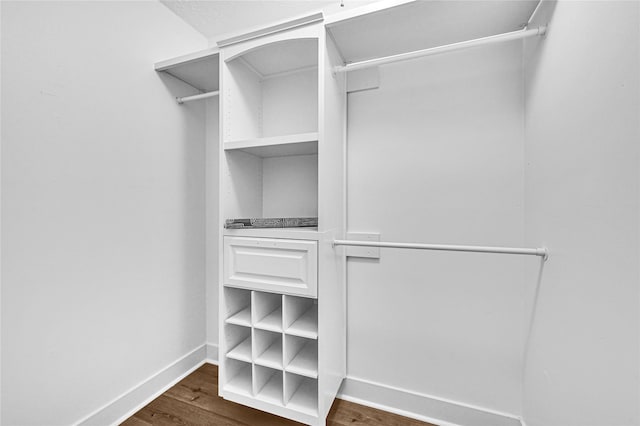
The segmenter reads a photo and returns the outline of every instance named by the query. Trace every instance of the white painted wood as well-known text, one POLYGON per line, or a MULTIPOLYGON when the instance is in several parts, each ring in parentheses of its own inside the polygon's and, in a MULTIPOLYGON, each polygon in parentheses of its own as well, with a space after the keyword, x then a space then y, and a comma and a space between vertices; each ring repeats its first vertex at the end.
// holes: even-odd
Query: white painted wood
MULTIPOLYGON (((318 381, 305 377, 300 376, 299 385, 295 387, 292 395, 287 404, 287 408, 314 416, 318 416, 318 410, 317 406, 318 402, 318 381)), ((298 381, 294 374, 286 375, 294 380, 298 381)))
POLYGON ((263 330, 255 329, 253 333, 254 362, 259 365, 275 369, 283 370, 283 347, 282 334, 263 330))
POLYGON ((267 27, 260 27, 243 31, 242 34, 232 35, 217 42, 218 47, 227 47, 231 45, 248 41, 254 39, 263 39, 271 35, 283 32, 289 34, 297 27, 308 25, 321 21, 324 19, 322 12, 314 12, 314 13, 301 16, 296 18, 274 23, 267 27))
POLYGON ((223 384, 223 388, 228 391, 247 396, 253 396, 252 367, 250 363, 225 358, 224 363, 227 374, 228 380, 223 384))
MULTIPOLYGON (((261 81, 262 95, 262 136, 266 137, 313 132, 318 132, 318 69, 311 69, 271 78, 261 81)), ((317 40, 313 38, 314 54, 317 62, 317 40)))
POLYGON ((252 294, 253 298, 254 326, 256 328, 278 332, 283 332, 282 319, 282 295, 274 293, 266 293, 253 291, 252 294))
POLYGON ((294 410, 280 404, 276 404, 270 403, 252 396, 244 392, 240 392, 224 391, 224 398, 228 400, 261 410, 265 411, 309 425, 325 425, 319 421, 317 416, 306 412, 294 410))
POLYGON ((262 202, 263 208, 262 213, 263 217, 318 217, 318 155, 304 155, 302 156, 270 157, 263 160, 263 198, 262 202))
POLYGON ((226 82, 222 87, 222 100, 224 107, 224 114, 222 118, 223 142, 258 138, 262 137, 262 89, 260 77, 247 67, 244 62, 236 60, 221 64, 221 74, 226 82))
POLYGON ((240 151, 221 152, 222 164, 222 189, 220 193, 221 199, 221 223, 221 228, 226 218, 262 217, 263 177, 262 158, 240 151))
POLYGON ((296 336, 303 337, 310 339, 318 339, 318 305, 314 300, 288 297, 285 300, 285 307, 286 316, 284 320, 284 325, 285 333, 296 336))
POLYGON ((258 238, 279 238, 297 240, 314 240, 316 241, 323 238, 322 234, 318 232, 317 228, 313 227, 307 228, 267 228, 245 229, 224 229, 222 233, 226 236, 260 237, 258 238))
POLYGON ((225 151, 232 150, 240 150, 262 158, 295 155, 300 155, 317 154, 318 150, 317 146, 318 136, 317 132, 294 134, 235 141, 224 142, 223 148, 225 151))
POLYGON ((305 69, 316 68, 317 73, 318 55, 318 46, 316 38, 302 38, 282 41, 269 44, 249 51, 241 56, 263 79, 278 75, 283 73, 294 72, 305 69))
POLYGON ((233 237, 225 237, 224 248, 225 263, 224 280, 225 285, 316 297, 317 292, 317 243, 312 241, 287 240, 233 237))
POLYGON ((403 3, 398 6, 359 15, 353 14, 340 21, 334 21, 327 26, 347 63, 430 48, 522 29, 528 21, 538 3, 538 0, 527 0, 510 2, 490 1, 416 1, 403 3))
MULTIPOLYGON (((377 247, 360 247, 346 246, 345 249, 345 253, 347 257, 358 257, 380 259, 380 249, 377 247)), ((380 233, 363 233, 347 232, 347 240, 359 241, 376 242, 380 240, 380 233)))
POLYGON ((318 378, 318 341, 310 339, 302 338, 291 335, 285 335, 285 339, 286 343, 284 363, 286 371, 296 374, 316 379, 318 378))
POLYGON ((155 70, 159 72, 165 72, 187 83, 195 88, 205 92, 217 91, 219 87, 219 49, 214 47, 206 49, 156 63, 155 70))

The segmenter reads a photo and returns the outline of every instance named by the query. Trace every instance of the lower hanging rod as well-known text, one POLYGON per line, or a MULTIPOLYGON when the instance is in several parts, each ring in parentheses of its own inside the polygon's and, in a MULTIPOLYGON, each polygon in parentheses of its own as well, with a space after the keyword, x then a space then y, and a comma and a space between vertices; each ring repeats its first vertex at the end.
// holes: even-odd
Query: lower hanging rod
POLYGON ((186 102, 203 99, 211 97, 218 96, 219 95, 219 91, 211 91, 213 92, 209 92, 191 96, 181 97, 176 97, 176 100, 178 104, 182 104, 186 102))
POLYGON ((335 72, 346 72, 396 62, 454 51, 479 46, 520 39, 536 36, 543 36, 546 32, 546 26, 529 29, 524 29, 506 33, 471 40, 405 53, 384 57, 350 63, 333 68, 335 72))
POLYGON ((412 249, 428 250, 447 251, 468 252, 491 253, 505 254, 528 255, 540 256, 547 260, 549 256, 548 248, 520 248, 502 247, 480 246, 449 245, 431 244, 404 243, 369 241, 337 240, 333 240, 333 246, 348 246, 371 247, 389 248, 412 249))

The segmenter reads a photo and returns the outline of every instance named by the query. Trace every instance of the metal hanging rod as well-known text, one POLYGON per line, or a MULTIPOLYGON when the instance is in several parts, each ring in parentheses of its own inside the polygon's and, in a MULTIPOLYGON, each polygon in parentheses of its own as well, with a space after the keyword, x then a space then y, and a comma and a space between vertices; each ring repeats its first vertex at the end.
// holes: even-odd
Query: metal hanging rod
POLYGON ((219 95, 219 91, 211 91, 213 92, 209 92, 201 94, 191 96, 181 97, 176 97, 176 100, 178 104, 182 104, 186 102, 203 99, 211 97, 218 96, 219 95))
POLYGON ((508 41, 522 39, 535 36, 543 36, 546 32, 547 26, 542 26, 532 29, 524 29, 507 33, 491 36, 425 49, 379 58, 350 63, 333 68, 335 72, 346 72, 396 62, 412 59, 425 56, 429 56, 468 48, 508 41))
POLYGON ((449 245, 429 244, 385 242, 371 241, 334 240, 332 246, 348 246, 371 247, 391 248, 412 249, 448 251, 471 252, 528 255, 540 256, 547 260, 549 256, 548 248, 519 248, 501 247, 479 246, 449 245))

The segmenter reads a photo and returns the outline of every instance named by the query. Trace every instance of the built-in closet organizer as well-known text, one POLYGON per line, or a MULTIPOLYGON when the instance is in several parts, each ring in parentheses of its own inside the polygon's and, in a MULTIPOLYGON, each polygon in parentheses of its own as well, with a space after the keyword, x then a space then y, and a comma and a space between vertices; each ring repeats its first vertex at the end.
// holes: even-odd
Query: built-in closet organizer
POLYGON ((345 304, 344 259, 330 244, 343 232, 343 141, 345 92, 343 75, 335 75, 331 69, 341 63, 331 42, 326 36, 321 13, 219 42, 220 52, 220 213, 222 233, 220 244, 220 300, 219 385, 220 395, 226 399, 312 425, 323 425, 345 373, 345 304), (224 220, 242 218, 300 218, 317 218, 317 228, 224 229, 224 220))

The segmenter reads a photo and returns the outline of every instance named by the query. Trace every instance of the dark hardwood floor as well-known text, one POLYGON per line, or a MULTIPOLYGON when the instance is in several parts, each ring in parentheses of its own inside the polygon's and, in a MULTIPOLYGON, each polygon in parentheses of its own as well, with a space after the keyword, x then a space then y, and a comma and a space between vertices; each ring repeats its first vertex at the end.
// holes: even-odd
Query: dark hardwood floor
MULTIPOLYGON (((174 425, 255 426, 278 426, 301 425, 299 423, 231 402, 218 397, 218 367, 211 364, 205 364, 121 424, 125 426, 174 425)), ((430 424, 342 400, 336 399, 327 420, 327 426, 367 425, 376 426, 435 426, 430 424)))

